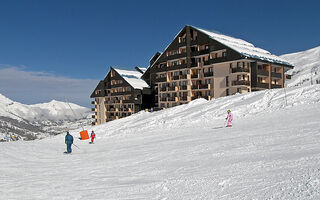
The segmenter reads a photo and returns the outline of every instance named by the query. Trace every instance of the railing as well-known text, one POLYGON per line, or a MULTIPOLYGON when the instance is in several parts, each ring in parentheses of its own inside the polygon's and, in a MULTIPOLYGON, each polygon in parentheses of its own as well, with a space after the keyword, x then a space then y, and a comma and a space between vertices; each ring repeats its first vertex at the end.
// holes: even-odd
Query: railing
POLYGON ((167 101, 167 98, 166 97, 162 97, 161 99, 160 97, 160 101, 167 101))
POLYGON ((173 76, 173 80, 179 80, 179 75, 175 76, 173 76))
POLYGON ((92 115, 92 118, 95 118, 95 115, 92 115))
POLYGON ((180 75, 180 79, 187 79, 187 74, 182 74, 184 75, 180 75))
POLYGON ((282 88, 282 85, 275 84, 271 84, 271 88, 273 89, 274 88, 282 88))
POLYGON ((204 77, 209 77, 213 76, 213 72, 206 72, 205 74, 204 72, 204 77))
POLYGON ((242 85, 250 86, 250 82, 248 81, 242 80, 238 80, 236 81, 232 81, 232 84, 233 86, 242 85))
POLYGON ((195 89, 208 89, 208 84, 200 84, 198 85, 192 85, 192 87, 190 88, 195 89))
POLYGON ((91 101, 91 104, 95 104, 95 101, 91 101))
POLYGON ((186 53, 184 52, 185 53, 176 54, 167 56, 168 60, 177 59, 177 58, 186 57, 186 53))
POLYGON ((261 88, 269 89, 269 83, 260 83, 258 82, 256 86, 256 87, 261 88))
POLYGON ((187 86, 186 85, 182 85, 181 87, 180 85, 180 90, 187 90, 187 86))
POLYGON ((166 91, 166 87, 160 87, 160 91, 163 91, 161 92, 166 91))
POLYGON ((95 108, 91 108, 91 111, 95 111, 95 108))
POLYGON ((170 86, 172 87, 168 87, 168 91, 174 91, 175 90, 175 86, 170 86))
POLYGON ((175 97, 168 97, 167 100, 170 101, 175 101, 175 97))
POLYGON ((200 98, 202 97, 200 96, 194 96, 190 98, 192 99, 190 100, 194 100, 200 98))
POLYGON ((161 78, 157 78, 156 77, 155 82, 166 82, 167 78, 165 77, 159 77, 161 78))
POLYGON ((248 73, 249 71, 249 69, 247 68, 232 68, 232 73, 236 73, 243 72, 248 73))
POLYGON ((257 70, 257 75, 265 76, 269 76, 269 72, 266 70, 257 70))
POLYGON ((180 101, 187 101, 187 97, 180 97, 180 101))
POLYGON ((191 78, 198 78, 200 76, 197 74, 193 74, 192 73, 191 78))
POLYGON ((198 65, 198 63, 191 63, 190 67, 197 67, 198 65))
POLYGON ((210 65, 210 61, 208 60, 206 61, 205 62, 204 60, 203 65, 210 65))
POLYGON ((273 72, 271 73, 271 77, 277 78, 281 79, 282 75, 281 77, 281 73, 277 73, 273 72))

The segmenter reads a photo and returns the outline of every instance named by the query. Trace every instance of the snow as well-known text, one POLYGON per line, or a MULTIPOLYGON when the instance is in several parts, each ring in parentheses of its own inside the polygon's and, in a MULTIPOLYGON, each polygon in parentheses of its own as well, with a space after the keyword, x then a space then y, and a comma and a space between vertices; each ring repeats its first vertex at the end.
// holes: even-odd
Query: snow
POLYGON ((248 42, 241 39, 236 38, 228 36, 223 34, 210 31, 199 28, 193 26, 193 29, 194 28, 207 35, 213 39, 227 46, 241 54, 247 57, 254 58, 280 64, 283 64, 292 66, 293 65, 283 58, 280 57, 272 54, 269 52, 263 49, 256 47, 252 44, 248 42))
MULTIPOLYGON (((118 72, 133 88, 138 89, 143 89, 145 87, 149 87, 147 83, 143 80, 141 78, 142 74, 140 72, 136 71, 129 70, 125 70, 114 68, 114 70, 118 72)), ((142 69, 143 71, 143 68, 139 68, 142 69)))
MULTIPOLYGON (((97 126, 87 128, 96 132, 97 137, 95 144, 89 145, 87 141, 74 140, 79 149, 74 146, 72 155, 62 155, 66 148, 63 135, 41 140, 29 142, 0 143, 0 183, 1 187, 0 199, 162 199, 320 199, 320 132, 320 114, 320 85, 285 88, 235 95, 207 101, 203 99, 198 99, 187 104, 164 110, 150 113, 143 111, 128 117, 97 126), (224 126, 227 109, 232 111, 234 119, 232 128, 219 128, 224 126)), ((75 138, 79 136, 78 131, 70 131, 75 138)))
POLYGON ((292 75, 293 75, 292 79, 288 81, 288 87, 291 87, 299 85, 310 85, 311 79, 311 73, 312 75, 313 83, 314 85, 316 79, 320 82, 320 46, 308 50, 295 53, 287 54, 280 56, 281 57, 291 62, 295 67, 291 70, 286 73, 292 75), (310 71, 314 68, 313 72, 310 71))

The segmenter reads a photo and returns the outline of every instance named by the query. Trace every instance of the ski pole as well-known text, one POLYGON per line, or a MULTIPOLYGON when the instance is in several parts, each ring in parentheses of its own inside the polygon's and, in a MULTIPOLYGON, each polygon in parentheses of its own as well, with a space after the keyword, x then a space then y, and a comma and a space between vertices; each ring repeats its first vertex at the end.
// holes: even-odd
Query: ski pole
POLYGON ((79 149, 80 149, 77 145, 73 144, 73 145, 79 149))

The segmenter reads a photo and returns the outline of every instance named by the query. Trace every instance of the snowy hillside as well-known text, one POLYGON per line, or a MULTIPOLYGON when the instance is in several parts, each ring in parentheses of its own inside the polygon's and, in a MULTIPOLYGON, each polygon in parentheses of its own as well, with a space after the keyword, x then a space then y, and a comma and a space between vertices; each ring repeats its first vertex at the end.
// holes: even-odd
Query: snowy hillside
POLYGON ((74 115, 67 103, 54 100, 48 103, 29 105, 22 104, 11 100, 0 94, 0 140, 4 140, 9 135, 15 136, 15 139, 33 139, 46 137, 51 134, 56 134, 60 133, 68 128, 78 128, 81 124, 90 124, 90 115, 91 113, 89 108, 82 107, 75 104, 69 103, 75 113, 74 115))
MULTIPOLYGON (((64 156, 65 147, 63 135, 36 141, 26 142, 4 143, 0 144, 0 182, 1 188, 0 199, 144 199, 226 199, 320 199, 320 123, 320 85, 295 87, 287 89, 276 89, 225 97, 209 101, 198 99, 188 104, 152 113, 142 112, 106 124, 93 127, 97 135, 96 144, 90 144, 86 141, 74 140, 78 147, 73 146, 73 154, 64 156), (224 127, 227 108, 234 113, 233 127, 229 128, 224 127)), ((78 137, 78 131, 71 131, 75 138, 78 137)))
POLYGON ((300 85, 310 85, 311 77, 312 74, 313 83, 314 84, 315 84, 317 79, 320 84, 320 46, 305 51, 289 54, 283 55, 279 57, 286 59, 295 66, 294 69, 289 71, 288 74, 293 75, 292 80, 288 82, 288 87, 290 87, 300 85), (312 69, 312 73, 311 72, 312 69))

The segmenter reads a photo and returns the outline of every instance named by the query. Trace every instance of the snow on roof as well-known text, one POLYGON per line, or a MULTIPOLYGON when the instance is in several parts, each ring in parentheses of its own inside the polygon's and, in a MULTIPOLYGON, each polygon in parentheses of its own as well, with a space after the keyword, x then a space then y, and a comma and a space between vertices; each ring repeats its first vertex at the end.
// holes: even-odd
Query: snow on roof
POLYGON ((138 67, 143 73, 148 69, 146 68, 138 67))
MULTIPOLYGON (((137 71, 125 70, 113 68, 116 72, 120 74, 133 88, 138 89, 143 89, 145 87, 149 87, 147 83, 143 80, 141 78, 142 74, 141 73, 137 71)), ((145 69, 144 67, 143 69, 145 69)))
POLYGON ((275 63, 288 65, 293 66, 293 65, 284 59, 272 54, 269 52, 263 49, 256 47, 252 44, 243 40, 218 33, 206 30, 192 26, 192 27, 201 32, 207 35, 213 39, 227 46, 241 54, 247 57, 253 58, 270 62, 275 63))

